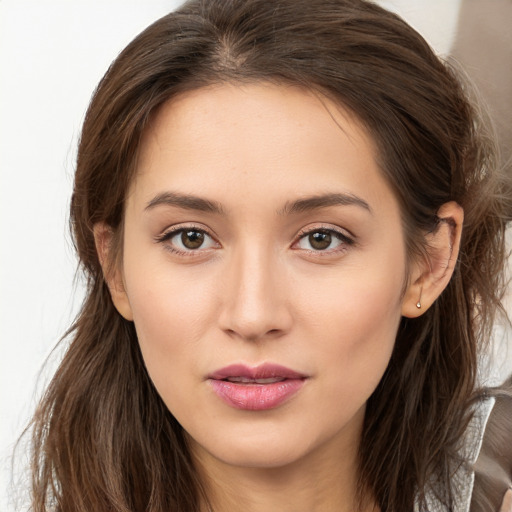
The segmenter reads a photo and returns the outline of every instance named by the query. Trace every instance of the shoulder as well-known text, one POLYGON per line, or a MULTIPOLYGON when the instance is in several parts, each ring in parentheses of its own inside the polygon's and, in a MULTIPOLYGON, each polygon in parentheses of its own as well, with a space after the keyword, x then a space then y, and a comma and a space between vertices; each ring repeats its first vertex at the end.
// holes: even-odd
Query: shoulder
POLYGON ((498 511, 505 492, 512 483, 512 375, 502 386, 490 390, 490 395, 494 396, 494 404, 486 423, 480 450, 474 466, 474 486, 472 495, 470 512, 498 511))
MULTIPOLYGON (((426 496, 427 511, 432 512, 499 512, 505 492, 512 483, 512 377, 500 387, 487 389, 474 405, 472 418, 467 427, 464 438, 461 443, 458 462, 452 468, 450 480, 452 507, 448 507, 439 500, 438 496, 443 494, 439 489, 440 482, 434 483, 426 496)), ((419 505, 415 503, 415 512, 419 512, 419 505)))
MULTIPOLYGON (((415 512, 474 512, 471 506, 475 480, 475 467, 482 453, 483 441, 489 420, 495 407, 496 398, 488 394, 482 394, 479 399, 472 404, 472 415, 459 446, 458 453, 454 458, 444 477, 440 474, 429 486, 425 494, 425 509, 420 508, 419 503, 415 503, 415 512), (449 482, 444 479, 448 478, 449 482)), ((494 512, 490 509, 482 509, 488 512, 494 512)))

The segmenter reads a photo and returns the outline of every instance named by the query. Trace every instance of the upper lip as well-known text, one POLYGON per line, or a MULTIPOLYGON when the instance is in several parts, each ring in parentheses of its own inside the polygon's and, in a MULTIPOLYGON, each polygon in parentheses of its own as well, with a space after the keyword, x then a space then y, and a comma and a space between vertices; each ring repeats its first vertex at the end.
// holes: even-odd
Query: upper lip
POLYGON ((209 379, 220 380, 226 379, 232 377, 242 377, 250 379, 266 379, 271 378, 294 379, 303 379, 308 376, 277 364, 269 363, 264 363, 257 366, 253 367, 242 364, 234 364, 219 369, 215 371, 208 376, 209 379))

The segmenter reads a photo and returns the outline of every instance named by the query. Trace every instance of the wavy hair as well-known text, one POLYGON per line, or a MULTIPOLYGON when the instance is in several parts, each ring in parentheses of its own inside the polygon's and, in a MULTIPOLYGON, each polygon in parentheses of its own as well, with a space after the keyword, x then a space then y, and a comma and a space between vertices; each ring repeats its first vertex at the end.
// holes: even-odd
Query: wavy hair
POLYGON ((358 477, 361 497, 371 494, 383 512, 412 510, 415 499, 424 506, 424 494, 432 480, 441 483, 442 500, 450 507, 450 472, 471 413, 471 402, 476 393, 478 352, 486 343, 503 292, 504 234, 507 213, 503 185, 498 178, 494 145, 453 69, 436 57, 424 39, 399 17, 363 0, 192 0, 147 28, 117 57, 98 86, 87 111, 79 145, 71 210, 72 236, 87 283, 84 305, 67 335, 70 345, 32 420, 33 511, 197 512, 204 492, 190 456, 183 430, 159 397, 145 369, 133 324, 123 319, 113 305, 96 251, 92 227, 102 221, 114 230, 115 250, 120 254, 126 192, 132 180, 141 138, 150 119, 163 103, 181 93, 219 82, 245 83, 260 81, 295 85, 319 92, 354 112, 377 144, 379 167, 398 197, 410 257, 425 257, 425 233, 436 229, 440 205, 453 200, 463 207, 465 215, 460 256, 451 281, 436 303, 418 319, 402 318, 390 364, 367 405, 359 457, 358 477))

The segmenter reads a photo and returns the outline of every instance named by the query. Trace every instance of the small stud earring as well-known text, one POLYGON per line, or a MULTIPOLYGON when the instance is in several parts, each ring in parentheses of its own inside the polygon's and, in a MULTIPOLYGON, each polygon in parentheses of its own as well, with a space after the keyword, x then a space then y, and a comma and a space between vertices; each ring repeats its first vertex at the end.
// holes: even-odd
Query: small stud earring
POLYGON ((422 287, 420 290, 420 293, 418 301, 416 305, 417 308, 420 309, 421 309, 422 305, 421 304, 422 289, 422 287))

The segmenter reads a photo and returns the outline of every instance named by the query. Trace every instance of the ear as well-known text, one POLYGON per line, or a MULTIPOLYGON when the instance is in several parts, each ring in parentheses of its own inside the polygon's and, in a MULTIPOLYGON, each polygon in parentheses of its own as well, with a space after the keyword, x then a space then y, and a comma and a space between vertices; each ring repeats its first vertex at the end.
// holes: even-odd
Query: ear
POLYGON ((94 234, 96 249, 105 280, 109 289, 114 305, 118 311, 126 320, 133 321, 133 315, 126 291, 125 290, 123 275, 117 255, 113 253, 113 242, 114 234, 112 228, 103 222, 94 225, 94 234))
POLYGON ((458 258, 464 215, 463 209, 455 202, 451 201, 445 204, 438 210, 437 215, 439 221, 434 231, 426 235, 428 257, 420 259, 412 264, 410 279, 402 304, 402 316, 413 318, 420 316, 432 305, 446 287, 451 279, 458 258))

